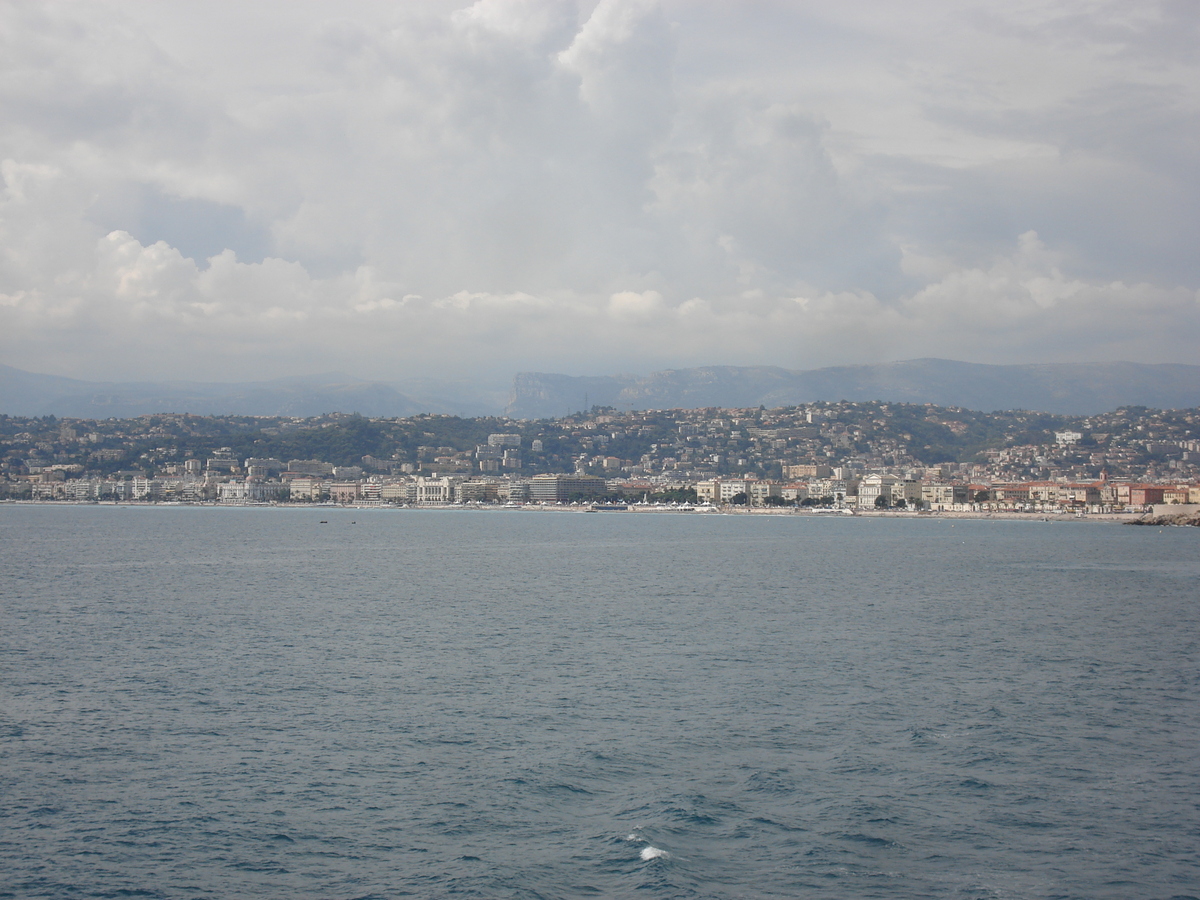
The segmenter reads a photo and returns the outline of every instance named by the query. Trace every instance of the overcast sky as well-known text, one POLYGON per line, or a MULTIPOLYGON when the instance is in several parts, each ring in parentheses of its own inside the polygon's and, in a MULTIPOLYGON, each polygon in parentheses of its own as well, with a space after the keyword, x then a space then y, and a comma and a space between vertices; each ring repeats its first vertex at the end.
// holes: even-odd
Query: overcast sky
POLYGON ((520 370, 606 375, 712 363, 800 368, 934 356, 982 362, 1102 361, 1200 363, 1200 4, 1181 2, 702 2, 695 0, 398 2, 0 0, 0 363, 88 379, 180 378, 230 381, 340 370, 361 377, 507 377, 520 370))

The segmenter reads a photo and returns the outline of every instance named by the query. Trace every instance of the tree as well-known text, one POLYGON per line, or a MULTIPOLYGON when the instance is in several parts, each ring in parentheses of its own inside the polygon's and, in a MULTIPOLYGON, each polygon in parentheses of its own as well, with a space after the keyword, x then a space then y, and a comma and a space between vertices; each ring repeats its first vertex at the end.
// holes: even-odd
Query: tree
POLYGON ((678 488, 649 494, 649 499, 653 502, 697 503, 698 498, 694 488, 689 487, 685 488, 678 488))
POLYGON ((730 497, 729 504, 737 506, 745 506, 748 502, 748 495, 744 492, 740 492, 730 497))
POLYGON ((890 505, 890 501, 886 495, 880 494, 875 500, 874 504, 875 508, 880 509, 888 508, 890 505))

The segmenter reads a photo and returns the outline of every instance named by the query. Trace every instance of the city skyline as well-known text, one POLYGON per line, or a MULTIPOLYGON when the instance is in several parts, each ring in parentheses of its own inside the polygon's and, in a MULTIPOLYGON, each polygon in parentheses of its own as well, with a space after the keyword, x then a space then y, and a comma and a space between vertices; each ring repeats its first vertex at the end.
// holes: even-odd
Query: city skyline
POLYGON ((424 414, 401 418, 333 414, 314 418, 171 415, 100 419, 0 416, 0 499, 249 503, 312 502, 424 505, 653 499, 669 503, 942 511, 972 513, 1052 511, 1126 515, 1160 503, 1194 512, 1200 500, 1198 411, 1130 408, 1092 416, 1064 416, 1026 411, 989 413, 923 404, 839 401, 775 408, 620 411, 604 406, 559 419, 465 418, 424 414))

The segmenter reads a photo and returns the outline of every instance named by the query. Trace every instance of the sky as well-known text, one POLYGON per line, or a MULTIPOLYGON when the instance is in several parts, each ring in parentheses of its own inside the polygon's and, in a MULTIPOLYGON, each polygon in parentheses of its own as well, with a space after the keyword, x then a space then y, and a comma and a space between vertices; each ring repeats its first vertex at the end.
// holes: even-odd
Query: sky
POLYGON ((423 377, 504 380, 519 370, 599 375, 704 365, 774 365, 800 369, 934 356, 988 363, 1105 361, 1200 362, 1200 5, 1181 2, 771 2, 767 0, 482 0, 478 2, 0 1, 0 362, 32 371, 97 380, 175 379, 237 381, 338 371, 369 380, 423 377))

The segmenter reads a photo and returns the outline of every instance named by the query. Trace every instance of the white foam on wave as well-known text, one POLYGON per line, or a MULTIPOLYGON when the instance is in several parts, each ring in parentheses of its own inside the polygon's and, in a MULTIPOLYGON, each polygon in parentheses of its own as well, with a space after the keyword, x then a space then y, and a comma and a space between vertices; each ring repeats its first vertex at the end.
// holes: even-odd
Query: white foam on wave
POLYGON ((639 841, 642 840, 641 836, 635 833, 632 833, 627 836, 626 841, 629 842, 639 841))
POLYGON ((648 861, 659 858, 667 858, 669 855, 667 851, 651 846, 647 846, 641 850, 640 857, 643 861, 648 861))

